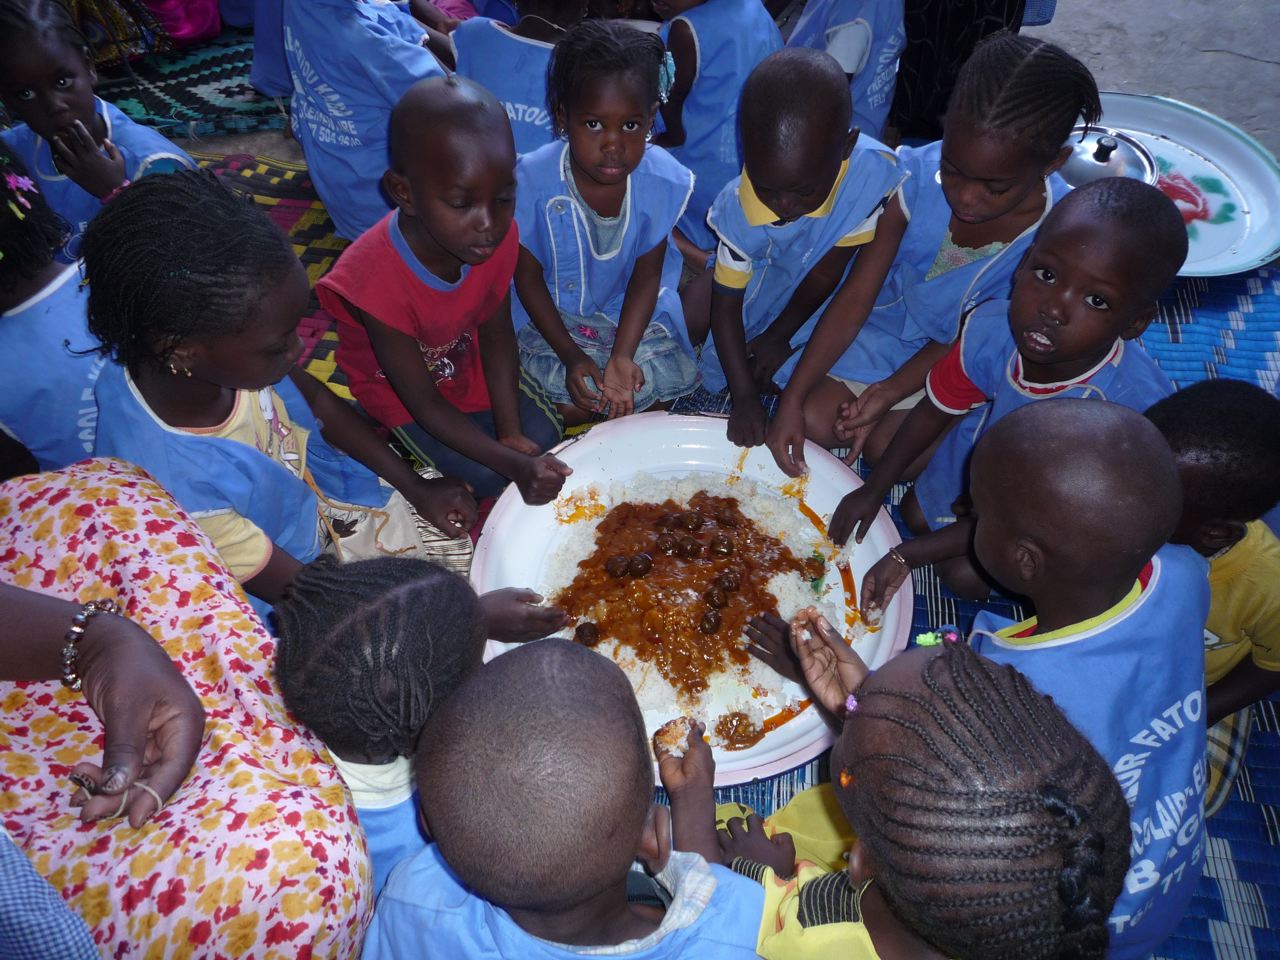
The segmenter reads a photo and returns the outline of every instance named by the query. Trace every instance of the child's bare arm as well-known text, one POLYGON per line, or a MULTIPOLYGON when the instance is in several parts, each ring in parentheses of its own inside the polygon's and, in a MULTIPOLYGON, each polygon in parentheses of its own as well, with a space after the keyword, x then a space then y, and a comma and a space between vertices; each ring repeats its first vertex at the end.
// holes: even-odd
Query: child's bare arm
POLYGON ((673 830, 673 846, 678 850, 699 853, 710 862, 720 862, 720 848, 717 836, 714 794, 714 760, 710 746, 703 738, 705 728, 699 721, 687 720, 689 728, 682 757, 675 757, 664 742, 663 733, 677 720, 665 725, 655 734, 654 747, 658 760, 660 780, 670 799, 673 830))
POLYGON ((967 555, 972 535, 972 518, 962 517, 952 524, 905 541, 872 565, 862 580, 862 600, 860 609, 864 622, 873 623, 878 612, 883 612, 903 583, 909 578, 911 571, 925 565, 967 555))
POLYGON ((588 412, 598 412, 603 404, 603 397, 598 391, 603 384, 603 374, 598 367, 573 341, 566 329, 545 282, 543 266, 528 249, 521 245, 514 279, 517 295, 535 326, 551 347, 566 369, 566 388, 575 405, 588 412), (588 380, 595 382, 595 391, 588 384, 588 380))
POLYGON ((711 335, 730 390, 732 405, 727 427, 727 435, 730 442, 743 447, 754 447, 764 442, 767 425, 767 414, 759 400, 748 358, 743 316, 744 292, 715 285, 712 292, 711 315, 711 335))
POLYGON ((828 534, 834 543, 844 544, 852 533, 857 543, 862 542, 892 486, 921 453, 928 449, 957 417, 941 409, 926 397, 911 410, 865 484, 843 498, 833 514, 828 534))
POLYGON ((289 374, 320 424, 322 437, 337 449, 358 461, 400 491, 417 512, 448 536, 456 538, 463 537, 476 521, 476 505, 468 487, 463 481, 444 477, 428 480, 420 476, 383 441, 363 417, 310 374, 296 368, 289 374))
POLYGON ((534 442, 523 435, 519 414, 518 395, 519 360, 511 317, 509 292, 495 313, 478 328, 478 341, 498 442, 533 457, 543 453, 534 442))
POLYGON ((835 246, 814 265, 798 286, 787 304, 765 331, 753 339, 748 346, 748 353, 755 356, 754 372, 756 385, 762 392, 769 388, 775 374, 791 353, 790 340, 838 286, 857 248, 835 246))
POLYGON ((665 147, 680 146, 686 141, 686 134, 683 124, 683 107, 696 79, 697 69, 697 48, 693 32, 687 22, 680 20, 672 23, 667 42, 667 46, 675 64, 675 78, 666 103, 660 107, 666 130, 653 140, 655 144, 665 147))
POLYGON ((1246 707, 1280 690, 1280 671, 1264 670, 1247 657, 1220 680, 1207 688, 1207 699, 1206 722, 1211 726, 1233 713, 1246 707))
POLYGON ((604 372, 604 394, 610 405, 609 414, 611 418, 630 414, 634 408, 634 392, 644 385, 643 375, 633 358, 646 329, 652 320, 661 283, 661 273, 668 242, 664 239, 659 244, 636 260, 625 293, 610 358, 604 372))
POLYGON ((281 601, 303 564, 284 550, 272 543, 271 552, 266 563, 256 574, 244 581, 243 586, 247 592, 273 605, 281 601))
POLYGON ((848 276, 821 317, 782 395, 774 421, 770 428, 767 442, 779 467, 791 477, 804 473, 803 445, 805 439, 804 403, 809 393, 827 374, 836 361, 856 338, 873 306, 894 259, 907 222, 896 196, 879 219, 874 238, 860 249, 848 276))

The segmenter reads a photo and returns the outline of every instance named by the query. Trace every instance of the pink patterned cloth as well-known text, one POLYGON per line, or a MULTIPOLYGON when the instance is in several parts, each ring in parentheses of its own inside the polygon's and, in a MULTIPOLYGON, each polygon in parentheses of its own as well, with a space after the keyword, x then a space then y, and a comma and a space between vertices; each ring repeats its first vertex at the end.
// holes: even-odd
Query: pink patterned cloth
POLYGON ((349 793, 320 742, 289 720, 273 677, 274 643, 199 527, 141 469, 117 460, 88 460, 56 472, 25 477, 0 485, 0 580, 72 601, 113 598, 162 644, 200 697, 208 715, 203 743, 191 773, 161 813, 136 831, 124 820, 81 825, 69 804, 68 772, 81 760, 101 762, 102 726, 80 695, 52 682, 0 682, 0 820, 30 861, 88 925, 103 956, 122 958, 250 957, 259 960, 357 956, 373 905, 370 865, 349 793))
POLYGON ((217 36, 222 28, 218 0, 143 0, 144 4, 156 19, 164 31, 178 47, 186 46, 217 36))
POLYGON ((449 17, 461 20, 469 19, 477 15, 477 11, 474 5, 468 0, 433 0, 434 5, 449 17))

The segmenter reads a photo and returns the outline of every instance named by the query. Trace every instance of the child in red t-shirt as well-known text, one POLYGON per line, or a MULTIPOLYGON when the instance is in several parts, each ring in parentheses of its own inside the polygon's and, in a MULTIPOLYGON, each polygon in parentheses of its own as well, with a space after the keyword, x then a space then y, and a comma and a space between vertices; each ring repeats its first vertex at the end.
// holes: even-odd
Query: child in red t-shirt
POLYGON ((491 95, 470 81, 453 77, 422 80, 408 90, 394 109, 390 125, 391 166, 382 184, 398 208, 358 238, 316 288, 323 306, 339 320, 337 360, 356 399, 368 413, 392 431, 422 463, 470 483, 477 498, 494 496, 513 480, 527 503, 546 503, 557 495, 570 469, 545 450, 560 440, 562 423, 554 407, 530 379, 521 375, 510 313, 510 287, 519 248, 518 230, 514 227, 515 153, 506 111, 491 95))

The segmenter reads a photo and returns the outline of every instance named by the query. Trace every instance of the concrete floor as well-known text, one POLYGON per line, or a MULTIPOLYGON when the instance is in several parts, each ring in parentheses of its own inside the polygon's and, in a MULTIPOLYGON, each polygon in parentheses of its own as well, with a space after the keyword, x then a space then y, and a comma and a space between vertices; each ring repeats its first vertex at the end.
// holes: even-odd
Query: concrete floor
MULTIPOLYGON (((1059 0, 1053 21, 1045 26, 1027 28, 1027 32, 1061 45, 1089 65, 1103 90, 1164 95, 1194 104, 1244 128, 1274 154, 1280 154, 1280 40, 1280 0, 1174 0, 1162 4, 1149 0, 1059 0)), ((296 161, 303 159, 297 142, 279 130, 190 142, 191 149, 224 153, 242 152, 296 161)))
POLYGON ((1188 102, 1218 115, 1252 134, 1275 155, 1280 151, 1280 0, 1176 0, 1160 3, 1149 0, 1059 0, 1053 21, 1042 27, 1027 28, 1026 32, 1057 43, 1084 61, 1092 69, 1102 90, 1163 95, 1188 102))

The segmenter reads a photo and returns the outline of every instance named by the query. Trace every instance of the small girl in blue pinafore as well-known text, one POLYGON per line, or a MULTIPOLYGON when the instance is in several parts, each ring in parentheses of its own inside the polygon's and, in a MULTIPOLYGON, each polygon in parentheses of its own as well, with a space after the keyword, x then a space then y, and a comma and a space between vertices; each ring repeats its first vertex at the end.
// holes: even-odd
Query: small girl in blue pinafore
MULTIPOLYGON (((781 377, 790 377, 767 441, 785 471, 789 465, 780 454, 804 436, 828 447, 848 445, 878 460, 910 408, 922 398, 925 376, 959 334, 963 319, 981 302, 1009 297, 1014 272, 1051 207, 1070 187, 1055 173, 1071 152, 1064 145, 1079 117, 1095 123, 1102 112, 1096 83, 1085 65, 1054 45, 1028 37, 1001 32, 982 42, 962 69, 949 105, 943 141, 897 151, 908 180, 880 222, 877 239, 897 237, 897 248, 880 290, 842 315, 811 322, 795 336, 805 349, 782 367, 781 377)), ((913 478, 928 460, 923 458, 904 475, 913 478)))
POLYGON ((665 50, 657 37, 614 22, 587 20, 570 29, 556 47, 548 76, 549 103, 556 128, 568 142, 555 142, 519 159, 516 217, 522 246, 514 279, 519 303, 512 303, 522 364, 558 406, 567 423, 581 423, 602 412, 613 418, 672 401, 690 391, 697 382, 697 368, 677 289, 681 258, 667 242, 693 191, 693 174, 663 150, 646 144, 663 88, 665 50))
POLYGON ((450 34, 457 52, 457 73, 484 86, 502 102, 508 113, 518 155, 530 152, 555 140, 546 100, 546 78, 553 47, 569 27, 583 18, 587 0, 521 0, 517 5, 520 19, 512 26, 483 16, 464 21, 450 34))
POLYGON ((154 130, 135 123, 115 107, 92 93, 97 77, 86 40, 64 6, 55 0, 0 0, 0 101, 17 125, 0 133, 1 137, 29 170, 52 209, 72 228, 58 256, 63 263, 72 263, 79 255, 80 240, 89 221, 118 188, 147 174, 194 167, 193 159, 154 130))

